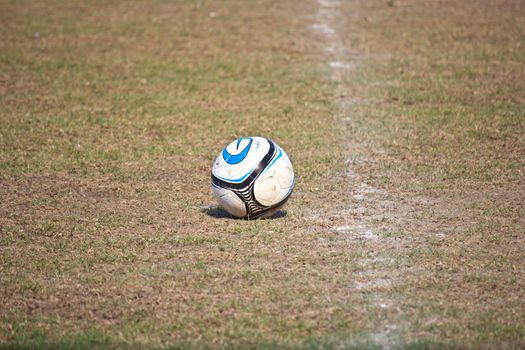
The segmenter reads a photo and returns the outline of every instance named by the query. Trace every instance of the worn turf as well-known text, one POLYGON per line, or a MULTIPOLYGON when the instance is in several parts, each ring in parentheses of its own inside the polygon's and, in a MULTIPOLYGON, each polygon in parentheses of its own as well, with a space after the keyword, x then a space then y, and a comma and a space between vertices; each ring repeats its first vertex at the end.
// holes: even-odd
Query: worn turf
POLYGON ((524 202, 525 184, 525 9, 519 0, 475 1, 246 1, 233 2, 187 1, 41 2, 0 0, 0 348, 519 348, 525 346, 524 202), (232 220, 215 203, 208 188, 211 165, 219 150, 238 136, 262 135, 276 140, 292 158, 298 181, 292 198, 276 219, 253 221, 232 220))

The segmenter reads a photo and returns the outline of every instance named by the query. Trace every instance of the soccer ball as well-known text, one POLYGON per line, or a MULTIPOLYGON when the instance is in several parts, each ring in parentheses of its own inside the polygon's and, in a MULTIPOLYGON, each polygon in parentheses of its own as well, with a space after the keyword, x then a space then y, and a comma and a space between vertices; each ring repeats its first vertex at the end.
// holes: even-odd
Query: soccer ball
POLYGON ((221 206, 232 215, 239 218, 253 219, 271 217, 288 200, 294 187, 295 179, 292 165, 286 153, 274 142, 262 137, 247 137, 236 140, 223 149, 214 162, 211 174, 211 182, 213 194, 221 206))

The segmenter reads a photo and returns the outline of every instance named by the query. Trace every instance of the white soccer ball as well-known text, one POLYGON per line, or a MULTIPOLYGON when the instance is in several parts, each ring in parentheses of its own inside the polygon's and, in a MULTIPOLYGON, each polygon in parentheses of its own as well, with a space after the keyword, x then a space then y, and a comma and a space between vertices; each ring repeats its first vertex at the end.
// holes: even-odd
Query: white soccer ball
POLYGON ((286 153, 273 141, 260 137, 247 137, 236 140, 223 149, 215 161, 211 172, 212 188, 213 194, 221 206, 235 217, 251 219, 270 217, 288 200, 294 187, 295 179, 292 164, 286 153))

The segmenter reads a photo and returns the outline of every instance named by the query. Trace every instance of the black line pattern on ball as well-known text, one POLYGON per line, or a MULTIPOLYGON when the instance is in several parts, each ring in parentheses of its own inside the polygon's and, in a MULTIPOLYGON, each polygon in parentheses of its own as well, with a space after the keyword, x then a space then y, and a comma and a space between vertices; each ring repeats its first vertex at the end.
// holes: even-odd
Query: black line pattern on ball
POLYGON ((232 183, 222 180, 211 174, 211 178, 214 185, 230 190, 236 194, 241 199, 245 205, 247 214, 245 218, 250 219, 256 219, 281 206, 287 201, 291 194, 291 191, 283 200, 276 204, 271 206, 265 206, 261 204, 255 199, 253 183, 270 163, 277 154, 277 148, 271 140, 267 140, 271 146, 267 153, 248 177, 247 179, 240 183, 232 183))

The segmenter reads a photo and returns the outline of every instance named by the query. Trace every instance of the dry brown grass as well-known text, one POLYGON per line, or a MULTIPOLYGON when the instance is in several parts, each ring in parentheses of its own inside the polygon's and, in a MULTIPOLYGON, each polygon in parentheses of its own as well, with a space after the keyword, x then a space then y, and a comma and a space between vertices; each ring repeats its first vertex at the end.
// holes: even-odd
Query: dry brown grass
POLYGON ((427 1, 395 1, 391 7, 378 2, 361 2, 347 5, 346 12, 347 23, 339 29, 348 31, 344 39, 354 55, 360 69, 345 76, 350 95, 363 102, 351 105, 347 112, 352 117, 349 126, 350 149, 361 150, 368 155, 365 162, 356 161, 354 166, 372 184, 387 189, 387 194, 367 205, 373 221, 394 239, 390 246, 397 251, 398 260, 420 271, 399 276, 395 291, 403 296, 402 309, 390 320, 407 322, 406 329, 418 339, 439 339, 469 347, 519 347, 524 345, 524 260, 525 126, 524 101, 525 92, 524 47, 524 9, 520 1, 427 1))
POLYGON ((337 82, 324 67, 323 39, 311 32, 318 3, 294 1, 216 3, 207 1, 179 2, 20 2, 0 1, 0 10, 0 173, 0 346, 10 347, 260 347, 517 347, 524 346, 523 204, 524 134, 523 6, 517 1, 474 2, 360 1, 341 4, 335 28, 357 69, 342 73, 337 82), (283 217, 254 222, 223 218, 208 190, 210 165, 220 148, 240 134, 272 137, 291 155, 299 182, 283 217), (365 239, 360 233, 370 229, 377 239, 365 239), (347 158, 355 174, 346 177, 347 158), (346 99, 341 107, 336 91, 346 99))
POLYGON ((335 130, 326 120, 330 112, 328 84, 309 55, 308 28, 289 14, 306 11, 299 3, 282 4, 274 2, 255 4, 170 3, 149 1, 140 3, 85 4, 79 3, 3 3, 2 84, 1 223, 2 230, 1 263, 2 341, 20 346, 75 346, 140 344, 157 347, 164 344, 225 345, 270 343, 297 344, 313 333, 319 336, 333 331, 332 315, 344 312, 329 303, 334 298, 346 303, 346 291, 337 282, 348 269, 346 243, 330 242, 335 236, 316 224, 304 224, 301 202, 317 203, 317 195, 309 189, 318 188, 329 198, 335 197, 334 183, 316 184, 339 161, 330 154, 338 141, 325 138, 335 130), (217 217, 209 190, 210 163, 222 146, 238 135, 258 134, 274 138, 292 155, 300 181, 286 218, 254 223, 217 217))

